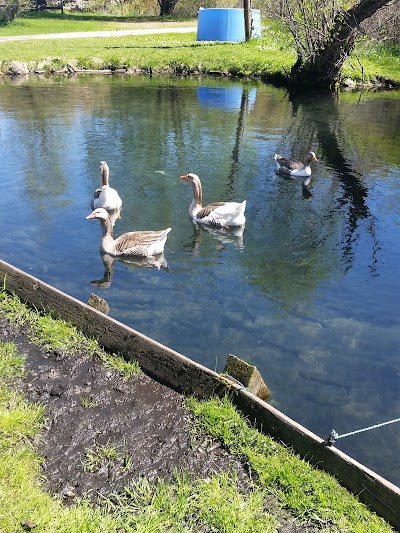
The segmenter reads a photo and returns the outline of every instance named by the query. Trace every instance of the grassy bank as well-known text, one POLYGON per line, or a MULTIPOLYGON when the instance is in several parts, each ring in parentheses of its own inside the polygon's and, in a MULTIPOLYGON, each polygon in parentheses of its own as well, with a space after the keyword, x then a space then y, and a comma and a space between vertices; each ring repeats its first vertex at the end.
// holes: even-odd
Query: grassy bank
MULTIPOLYGON (((1 69, 4 73, 13 59, 28 63, 30 69, 58 70, 70 64, 79 69, 113 69, 122 68, 160 73, 169 72, 181 74, 214 72, 236 76, 255 76, 271 80, 286 76, 296 59, 293 39, 285 27, 277 21, 264 21, 263 36, 248 43, 197 42, 195 33, 183 34, 73 39, 0 42, 1 69)), ((393 85, 400 86, 400 43, 384 43, 360 39, 355 54, 344 64, 343 75, 356 81, 375 82, 388 79, 393 85)), ((50 16, 18 19, 14 24, 0 29, 0 37, 4 36, 77 31, 98 31, 131 27, 138 22, 125 19, 91 15, 54 15, 50 16)), ((165 23, 156 18, 143 22, 147 27, 165 27, 165 23)), ((167 24, 194 26, 196 21, 186 21, 167 22, 167 24)))
MULTIPOLYGON (((267 533, 277 531, 281 509, 287 509, 301 523, 313 524, 312 531, 368 533, 385 533, 393 530, 343 488, 330 476, 313 468, 286 448, 249 426, 228 400, 212 399, 208 401, 187 400, 187 408, 195 415, 193 431, 208 435, 210 442, 218 442, 249 465, 252 480, 248 487, 240 487, 234 474, 217 473, 206 479, 194 480, 184 473, 177 474, 174 482, 138 480, 126 487, 124 491, 105 500, 102 505, 95 507, 83 499, 68 507, 64 506, 60 497, 54 497, 44 489, 41 477, 41 458, 32 444, 38 437, 47 438, 43 428, 47 414, 41 405, 27 403, 18 390, 18 380, 25 374, 25 361, 13 343, 0 341, 0 528, 7 533, 21 532, 34 525, 37 532, 113 532, 117 531, 149 533, 159 531, 173 532, 210 531, 230 533, 267 533), (271 509, 271 494, 279 506, 271 509)), ((126 377, 139 370, 115 356, 106 355, 95 341, 86 338, 73 327, 64 322, 37 313, 29 309, 16 298, 0 291, 0 318, 6 318, 14 324, 23 325, 29 324, 29 338, 38 345, 66 351, 73 357, 77 346, 118 370, 126 377)))

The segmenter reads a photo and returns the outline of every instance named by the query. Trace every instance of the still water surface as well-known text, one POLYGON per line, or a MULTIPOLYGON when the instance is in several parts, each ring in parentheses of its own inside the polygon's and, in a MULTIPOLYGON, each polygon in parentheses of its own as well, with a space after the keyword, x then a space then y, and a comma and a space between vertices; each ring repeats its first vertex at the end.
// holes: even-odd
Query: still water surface
MULTIPOLYGON (((400 318, 399 307, 400 283, 400 92, 343 94, 336 98, 291 100, 285 91, 260 84, 201 80, 95 77, 74 79, 33 80, 16 85, 5 79, 0 86, 1 230, 1 258, 85 302, 92 291, 107 299, 113 317, 219 372, 231 352, 257 365, 272 392, 271 403, 325 439, 332 428, 342 434, 400 417, 400 318), (164 253, 169 268, 159 270, 114 262, 111 283, 102 284, 104 269, 99 253, 100 229, 98 222, 85 220, 94 190, 99 185, 99 160, 109 162, 111 183, 123 199, 122 219, 116 222, 115 235, 131 230, 172 228, 164 253), (192 196, 191 187, 178 177, 192 171, 202 178, 204 202, 247 199, 247 221, 243 236, 196 227, 187 215, 192 196), (310 188, 276 175, 273 157, 276 152, 301 158, 311 146, 318 156, 310 188)), ((337 440, 337 446, 396 484, 400 484, 400 423, 337 440)))

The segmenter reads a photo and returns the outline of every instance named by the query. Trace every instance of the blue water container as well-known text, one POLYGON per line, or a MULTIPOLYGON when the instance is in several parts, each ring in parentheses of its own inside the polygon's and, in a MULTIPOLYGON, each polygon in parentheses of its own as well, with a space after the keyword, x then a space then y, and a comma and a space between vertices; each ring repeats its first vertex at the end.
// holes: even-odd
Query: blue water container
MULTIPOLYGON (((198 12, 197 41, 226 41, 239 42, 245 40, 244 10, 235 8, 200 8, 198 12)), ((261 37, 261 21, 260 10, 252 9, 252 37, 261 37)))

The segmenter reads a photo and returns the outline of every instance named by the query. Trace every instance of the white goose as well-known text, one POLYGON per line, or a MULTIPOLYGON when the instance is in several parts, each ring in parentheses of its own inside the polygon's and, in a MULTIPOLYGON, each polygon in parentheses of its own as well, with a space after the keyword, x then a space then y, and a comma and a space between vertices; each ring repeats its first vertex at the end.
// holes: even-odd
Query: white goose
POLYGON ((116 239, 113 238, 113 231, 112 222, 109 213, 103 208, 97 208, 85 219, 99 219, 102 227, 102 237, 100 249, 102 254, 107 254, 113 257, 141 257, 150 258, 156 255, 162 254, 166 240, 171 228, 158 231, 140 231, 130 232, 123 234, 116 239))
POLYGON ((294 178, 298 178, 302 179, 304 185, 308 184, 310 180, 309 179, 307 184, 305 178, 311 178, 311 170, 310 163, 313 161, 318 161, 318 160, 314 152, 310 151, 305 156, 304 163, 294 160, 275 154, 274 158, 276 162, 278 172, 289 176, 294 178))
POLYGON ((244 214, 246 205, 246 200, 242 202, 218 202, 212 203, 204 207, 202 205, 202 188, 200 179, 196 174, 191 173, 181 176, 181 179, 191 183, 193 191, 193 200, 189 208, 189 213, 193 220, 199 223, 212 226, 219 228, 238 227, 243 227, 245 223, 245 218, 244 214))
POLYGON ((101 182, 101 186, 95 190, 91 206, 92 210, 99 208, 103 208, 107 210, 111 217, 113 227, 116 219, 121 217, 120 213, 122 205, 122 201, 117 191, 109 186, 109 167, 105 161, 100 161, 101 182))

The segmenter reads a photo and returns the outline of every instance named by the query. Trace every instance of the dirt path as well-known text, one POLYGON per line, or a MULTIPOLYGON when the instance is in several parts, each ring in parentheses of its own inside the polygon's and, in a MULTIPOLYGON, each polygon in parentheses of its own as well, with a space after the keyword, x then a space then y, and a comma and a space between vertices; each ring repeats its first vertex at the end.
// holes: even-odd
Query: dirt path
POLYGON ((63 33, 47 34, 25 35, 0 37, 0 42, 13 41, 39 40, 48 39, 61 39, 82 38, 105 37, 139 35, 178 33, 189 33, 197 31, 197 27, 166 27, 146 28, 142 28, 126 29, 107 31, 83 32, 73 32, 63 33))

